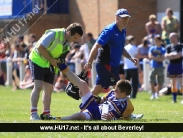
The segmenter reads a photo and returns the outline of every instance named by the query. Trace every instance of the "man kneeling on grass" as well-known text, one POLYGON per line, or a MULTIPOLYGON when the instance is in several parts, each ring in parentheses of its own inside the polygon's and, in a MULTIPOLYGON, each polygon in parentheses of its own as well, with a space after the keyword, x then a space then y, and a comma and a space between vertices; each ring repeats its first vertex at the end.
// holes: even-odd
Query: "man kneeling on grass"
MULTIPOLYGON (((131 94, 132 88, 130 82, 127 80, 119 80, 116 85, 115 89, 108 93, 105 97, 101 98, 101 100, 97 102, 96 101, 96 100, 90 91, 90 90, 86 82, 82 80, 77 76, 69 70, 65 64, 61 64, 59 68, 67 77, 70 81, 80 89, 80 93, 82 102, 79 107, 81 111, 70 116, 63 117, 59 118, 54 117, 50 118, 51 117, 47 118, 45 116, 45 119, 51 119, 70 120, 101 120, 102 118, 106 120, 114 120, 122 118, 125 119, 129 117, 130 116, 126 116, 126 114, 131 115, 134 109, 133 110, 133 106, 129 100, 129 95, 131 94), (102 115, 102 108, 106 101, 109 106, 108 113, 102 115), (129 108, 130 110, 131 108, 130 113, 129 112, 129 108), (128 107, 131 106, 130 108, 128 107)), ((138 118, 142 118, 143 116, 141 113, 138 118)))

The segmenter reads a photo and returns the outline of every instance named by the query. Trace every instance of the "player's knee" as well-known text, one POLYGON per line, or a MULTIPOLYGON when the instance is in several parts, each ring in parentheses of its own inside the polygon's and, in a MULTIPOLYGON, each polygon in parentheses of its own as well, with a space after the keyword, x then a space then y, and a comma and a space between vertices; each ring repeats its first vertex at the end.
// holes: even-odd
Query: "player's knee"
POLYGON ((80 90, 82 93, 83 94, 87 93, 88 91, 89 93, 89 88, 87 83, 86 82, 82 80, 81 83, 80 90))
POLYGON ((43 84, 41 83, 34 83, 34 91, 39 92, 42 90, 43 84))

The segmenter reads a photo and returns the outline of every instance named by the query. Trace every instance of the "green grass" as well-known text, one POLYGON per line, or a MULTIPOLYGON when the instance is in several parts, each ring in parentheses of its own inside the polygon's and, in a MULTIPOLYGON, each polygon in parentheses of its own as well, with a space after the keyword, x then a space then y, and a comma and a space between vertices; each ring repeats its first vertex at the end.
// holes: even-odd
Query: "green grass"
MULTIPOLYGON (((174 104, 171 104, 171 96, 163 96, 158 99, 160 100, 149 101, 150 95, 146 92, 139 92, 137 99, 132 99, 132 103, 134 104, 135 109, 134 113, 143 113, 144 115, 143 119, 136 121, 125 121, 119 120, 113 122, 122 123, 152 123, 183 123, 183 105, 179 104, 182 99, 181 96, 178 96, 178 103, 174 104)), ((14 122, 18 123, 22 122, 27 123, 33 123, 29 120, 30 114, 30 96, 31 90, 22 90, 12 91, 10 87, 4 87, 0 86, 0 123, 10 123, 14 122)), ((149 133, 143 132, 134 133, 130 132, 105 132, 99 133, 93 132, 89 133, 83 132, 71 132, 73 133, 65 132, 53 132, 55 133, 47 132, 41 133, 36 132, 32 133, 22 133, 18 132, 14 133, 8 133, 2 132, 0 134, 0 138, 8 137, 11 138, 33 138, 37 137, 42 138, 42 137, 47 138, 106 138, 116 137, 125 138, 143 138, 141 137, 148 138, 183 138, 183 133, 171 133, 173 132, 165 133, 161 133, 153 132, 149 133)), ((73 100, 64 93, 53 93, 52 97, 51 110, 51 114, 55 116, 65 116, 79 111, 78 105, 80 104, 80 101, 73 100)), ((40 114, 42 110, 42 103, 40 98, 38 109, 40 114)), ((57 123, 56 121, 35 121, 37 122, 46 123, 50 122, 57 123)), ((66 122, 72 122, 77 123, 80 121, 63 121, 66 122)), ((92 121, 84 121, 87 123, 92 121)), ((91 122, 96 122, 95 120, 91 122)), ((102 120, 98 122, 103 122, 102 120)))

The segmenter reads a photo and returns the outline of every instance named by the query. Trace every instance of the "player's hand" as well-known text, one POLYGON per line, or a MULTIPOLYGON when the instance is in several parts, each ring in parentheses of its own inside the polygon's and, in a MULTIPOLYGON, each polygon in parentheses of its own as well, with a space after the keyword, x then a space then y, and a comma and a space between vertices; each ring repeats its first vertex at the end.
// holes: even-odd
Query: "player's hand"
POLYGON ((56 59, 52 58, 50 61, 50 64, 55 67, 59 67, 57 65, 60 61, 56 59))
POLYGON ((86 72, 92 69, 92 63, 87 62, 84 66, 84 68, 85 72, 86 72))
POLYGON ((131 61, 137 66, 139 64, 139 60, 136 58, 132 58, 131 61))
POLYGON ((113 119, 110 114, 104 114, 104 116, 103 114, 101 118, 105 118, 107 120, 112 120, 113 119))

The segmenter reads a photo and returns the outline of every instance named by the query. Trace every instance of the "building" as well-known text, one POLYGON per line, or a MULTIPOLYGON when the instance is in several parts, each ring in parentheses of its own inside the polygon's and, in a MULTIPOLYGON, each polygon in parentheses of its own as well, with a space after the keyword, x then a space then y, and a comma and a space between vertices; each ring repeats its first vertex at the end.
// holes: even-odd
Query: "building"
MULTIPOLYGON (((145 23, 148 22, 148 18, 150 14, 156 14, 159 22, 165 13, 166 8, 169 7, 175 11, 175 15, 178 17, 181 15, 179 14, 180 8, 180 0, 165 0, 167 1, 161 0, 32 0, 9 0, 9 6, 4 14, 7 14, 8 16, 1 15, 4 13, 0 13, 0 25, 1 35, 9 36, 10 31, 13 36, 15 36, 15 34, 11 32, 14 27, 18 31, 14 31, 18 34, 26 33, 35 33, 39 39, 46 29, 64 27, 68 26, 71 22, 78 22, 82 24, 85 33, 89 32, 93 32, 95 39, 98 35, 106 25, 114 21, 114 16, 117 9, 122 8, 126 8, 129 12, 132 17, 127 28, 127 35, 129 34, 134 35, 137 39, 137 43, 140 44, 142 39, 146 34, 145 27, 145 23), (21 7, 25 11, 21 15, 14 19, 18 12, 17 8, 17 7, 21 7), (26 15, 27 23, 25 23, 23 15, 26 15), (19 30, 17 24, 20 26, 20 21, 22 21, 22 25, 19 30), (36 7, 38 4, 37 11, 33 11, 36 7), (43 14, 45 10, 48 13, 43 14), (11 1, 12 1, 13 5, 10 4, 11 1), (24 7, 28 4, 27 8, 24 7), (13 16, 9 15, 13 14, 13 16)), ((1 6, 0 5, 0 9, 5 7, 1 6)))

